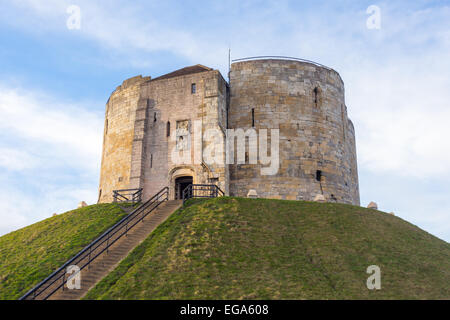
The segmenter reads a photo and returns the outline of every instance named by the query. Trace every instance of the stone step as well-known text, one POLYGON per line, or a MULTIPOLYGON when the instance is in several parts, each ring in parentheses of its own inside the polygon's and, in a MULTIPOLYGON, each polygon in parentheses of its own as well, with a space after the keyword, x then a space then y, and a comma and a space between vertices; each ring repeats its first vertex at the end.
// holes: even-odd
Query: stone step
POLYGON ((148 216, 141 222, 137 224, 129 231, 128 235, 121 238, 109 248, 109 252, 102 254, 90 264, 90 268, 86 267, 82 270, 81 277, 81 289, 77 290, 70 290, 66 288, 64 291, 60 290, 48 299, 55 300, 75 300, 80 299, 105 276, 138 245, 147 238, 154 229, 165 220, 177 209, 182 205, 182 201, 170 201, 163 204, 148 216))

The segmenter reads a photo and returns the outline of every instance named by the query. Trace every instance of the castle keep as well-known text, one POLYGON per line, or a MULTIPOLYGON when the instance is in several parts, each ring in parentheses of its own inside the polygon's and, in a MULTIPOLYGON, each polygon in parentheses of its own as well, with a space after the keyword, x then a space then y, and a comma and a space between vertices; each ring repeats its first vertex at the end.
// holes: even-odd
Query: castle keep
POLYGON ((228 195, 246 197, 251 190, 259 197, 298 200, 313 200, 318 194, 324 196, 326 200, 359 205, 359 193, 354 130, 352 122, 348 118, 344 95, 344 83, 336 71, 315 63, 296 59, 260 58, 237 61, 231 64, 228 84, 218 71, 199 65, 184 68, 156 78, 138 76, 124 81, 112 94, 106 105, 105 124, 99 194, 99 202, 112 202, 113 190, 143 188, 143 198, 147 199, 167 185, 172 199, 180 198, 182 190, 189 184, 216 184, 228 195), (264 164, 252 162, 248 142, 245 151, 245 161, 210 163, 197 154, 194 149, 205 150, 211 142, 205 141, 205 135, 212 130, 219 133, 220 142, 214 150, 225 153, 227 129, 252 129, 256 132, 268 131, 268 153, 275 137, 270 135, 270 129, 278 129, 279 160, 277 173, 270 175, 260 174, 264 164), (181 164, 174 159, 173 149, 190 160, 181 164))

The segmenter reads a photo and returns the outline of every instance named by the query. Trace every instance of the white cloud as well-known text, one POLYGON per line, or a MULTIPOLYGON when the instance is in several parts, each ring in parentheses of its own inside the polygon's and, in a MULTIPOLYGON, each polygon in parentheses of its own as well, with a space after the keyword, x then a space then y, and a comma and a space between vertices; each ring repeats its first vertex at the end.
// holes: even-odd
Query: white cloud
POLYGON ((88 111, 83 107, 57 101, 53 98, 37 92, 31 92, 21 89, 13 89, 0 85, 0 131, 2 135, 8 135, 8 141, 27 141, 34 144, 34 156, 27 150, 23 150, 20 145, 15 149, 3 149, 0 155, 0 165, 25 167, 33 165, 34 158, 59 159, 71 164, 79 163, 83 168, 92 170, 100 157, 102 141, 103 115, 88 111), (39 143, 41 149, 37 150, 35 143, 39 143))
POLYGON ((34 158, 28 153, 22 150, 17 149, 0 147, 0 166, 7 170, 16 171, 22 171, 28 169, 35 168, 39 163, 38 159, 34 158))
POLYGON ((29 224, 30 220, 26 216, 29 211, 27 210, 32 208, 24 204, 27 199, 13 199, 12 195, 8 193, 0 193, 0 201, 1 205, 0 210, 0 236, 4 234, 25 226, 29 224))
MULTIPOLYGON (((55 213, 59 214, 76 208, 79 202, 83 200, 89 204, 93 204, 97 202, 96 185, 87 185, 82 181, 74 181, 74 184, 68 184, 62 187, 45 184, 41 186, 42 189, 34 195, 27 193, 22 190, 23 185, 16 186, 12 185, 2 186, 0 194, 0 203, 2 204, 0 210, 0 236, 26 226, 50 217, 55 213)), ((29 181, 21 181, 22 184, 27 184, 29 181)), ((36 174, 33 178, 37 179, 39 178, 36 174)), ((0 176, 0 181, 4 181, 0 176)))
POLYGON ((0 211, 0 235, 51 216, 54 213, 59 213, 73 209, 83 200, 91 204, 97 201, 97 187, 102 144, 103 122, 103 115, 86 110, 89 106, 75 105, 59 101, 55 98, 35 91, 6 87, 0 84, 0 201, 3 207, 0 211))
POLYGON ((347 87, 347 101, 351 109, 356 129, 359 159, 360 166, 365 167, 370 170, 395 174, 401 176, 424 178, 438 175, 442 178, 450 178, 450 139, 450 128, 447 123, 450 116, 449 102, 450 98, 450 79, 439 76, 441 68, 450 68, 450 63, 443 61, 418 65, 416 60, 406 58, 402 65, 389 63, 379 66, 373 64, 365 71, 366 77, 356 72, 350 75, 351 85, 347 87))
MULTIPOLYGON (((217 52, 227 53, 227 45, 219 41, 207 41, 205 33, 197 34, 175 27, 172 21, 162 21, 157 11, 152 11, 140 6, 136 3, 131 7, 127 1, 113 1, 99 4, 92 1, 77 1, 76 5, 81 8, 81 30, 66 30, 66 20, 69 16, 66 11, 73 1, 61 0, 42 1, 34 0, 14 0, 13 4, 22 11, 18 19, 13 20, 7 19, 8 23, 35 33, 55 32, 64 33, 71 36, 81 35, 95 41, 105 47, 124 53, 132 54, 133 51, 140 50, 146 52, 165 51, 174 52, 179 56, 183 56, 193 60, 201 56, 204 63, 210 63, 217 62, 217 52), (204 50, 206 45, 209 50, 204 50)), ((136 58, 143 61, 145 65, 149 64, 143 59, 136 58)))

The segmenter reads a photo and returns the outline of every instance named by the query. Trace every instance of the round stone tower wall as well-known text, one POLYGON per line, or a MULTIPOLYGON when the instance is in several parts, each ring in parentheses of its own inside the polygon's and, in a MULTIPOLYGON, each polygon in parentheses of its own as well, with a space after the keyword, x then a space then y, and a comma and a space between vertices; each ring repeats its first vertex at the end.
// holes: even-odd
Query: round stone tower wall
POLYGON ((279 129, 279 169, 275 175, 262 175, 260 161, 256 164, 230 164, 230 182, 229 187, 231 196, 246 196, 251 189, 256 190, 258 197, 300 200, 313 200, 317 194, 323 194, 326 200, 359 205, 359 196, 354 129, 347 116, 344 94, 344 83, 337 72, 326 67, 306 62, 291 60, 266 59, 237 62, 232 64, 230 72, 230 84, 231 92, 228 123, 231 129, 241 128, 245 130, 253 127, 259 135, 261 129, 267 129, 270 136, 270 129, 279 129))
POLYGON ((135 126, 136 114, 140 93, 140 87, 142 82, 149 80, 148 77, 137 76, 126 80, 112 93, 106 105, 103 145, 98 203, 113 202, 113 190, 127 189, 130 188, 132 157, 133 140, 135 139, 135 126))

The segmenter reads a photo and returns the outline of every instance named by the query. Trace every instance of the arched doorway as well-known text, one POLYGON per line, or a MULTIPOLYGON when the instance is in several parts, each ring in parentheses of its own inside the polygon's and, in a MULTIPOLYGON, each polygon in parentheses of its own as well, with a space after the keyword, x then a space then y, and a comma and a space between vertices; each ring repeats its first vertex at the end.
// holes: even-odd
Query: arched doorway
POLYGON ((183 190, 191 184, 193 183, 193 177, 191 176, 183 176, 175 179, 175 199, 182 199, 183 191, 183 190))

